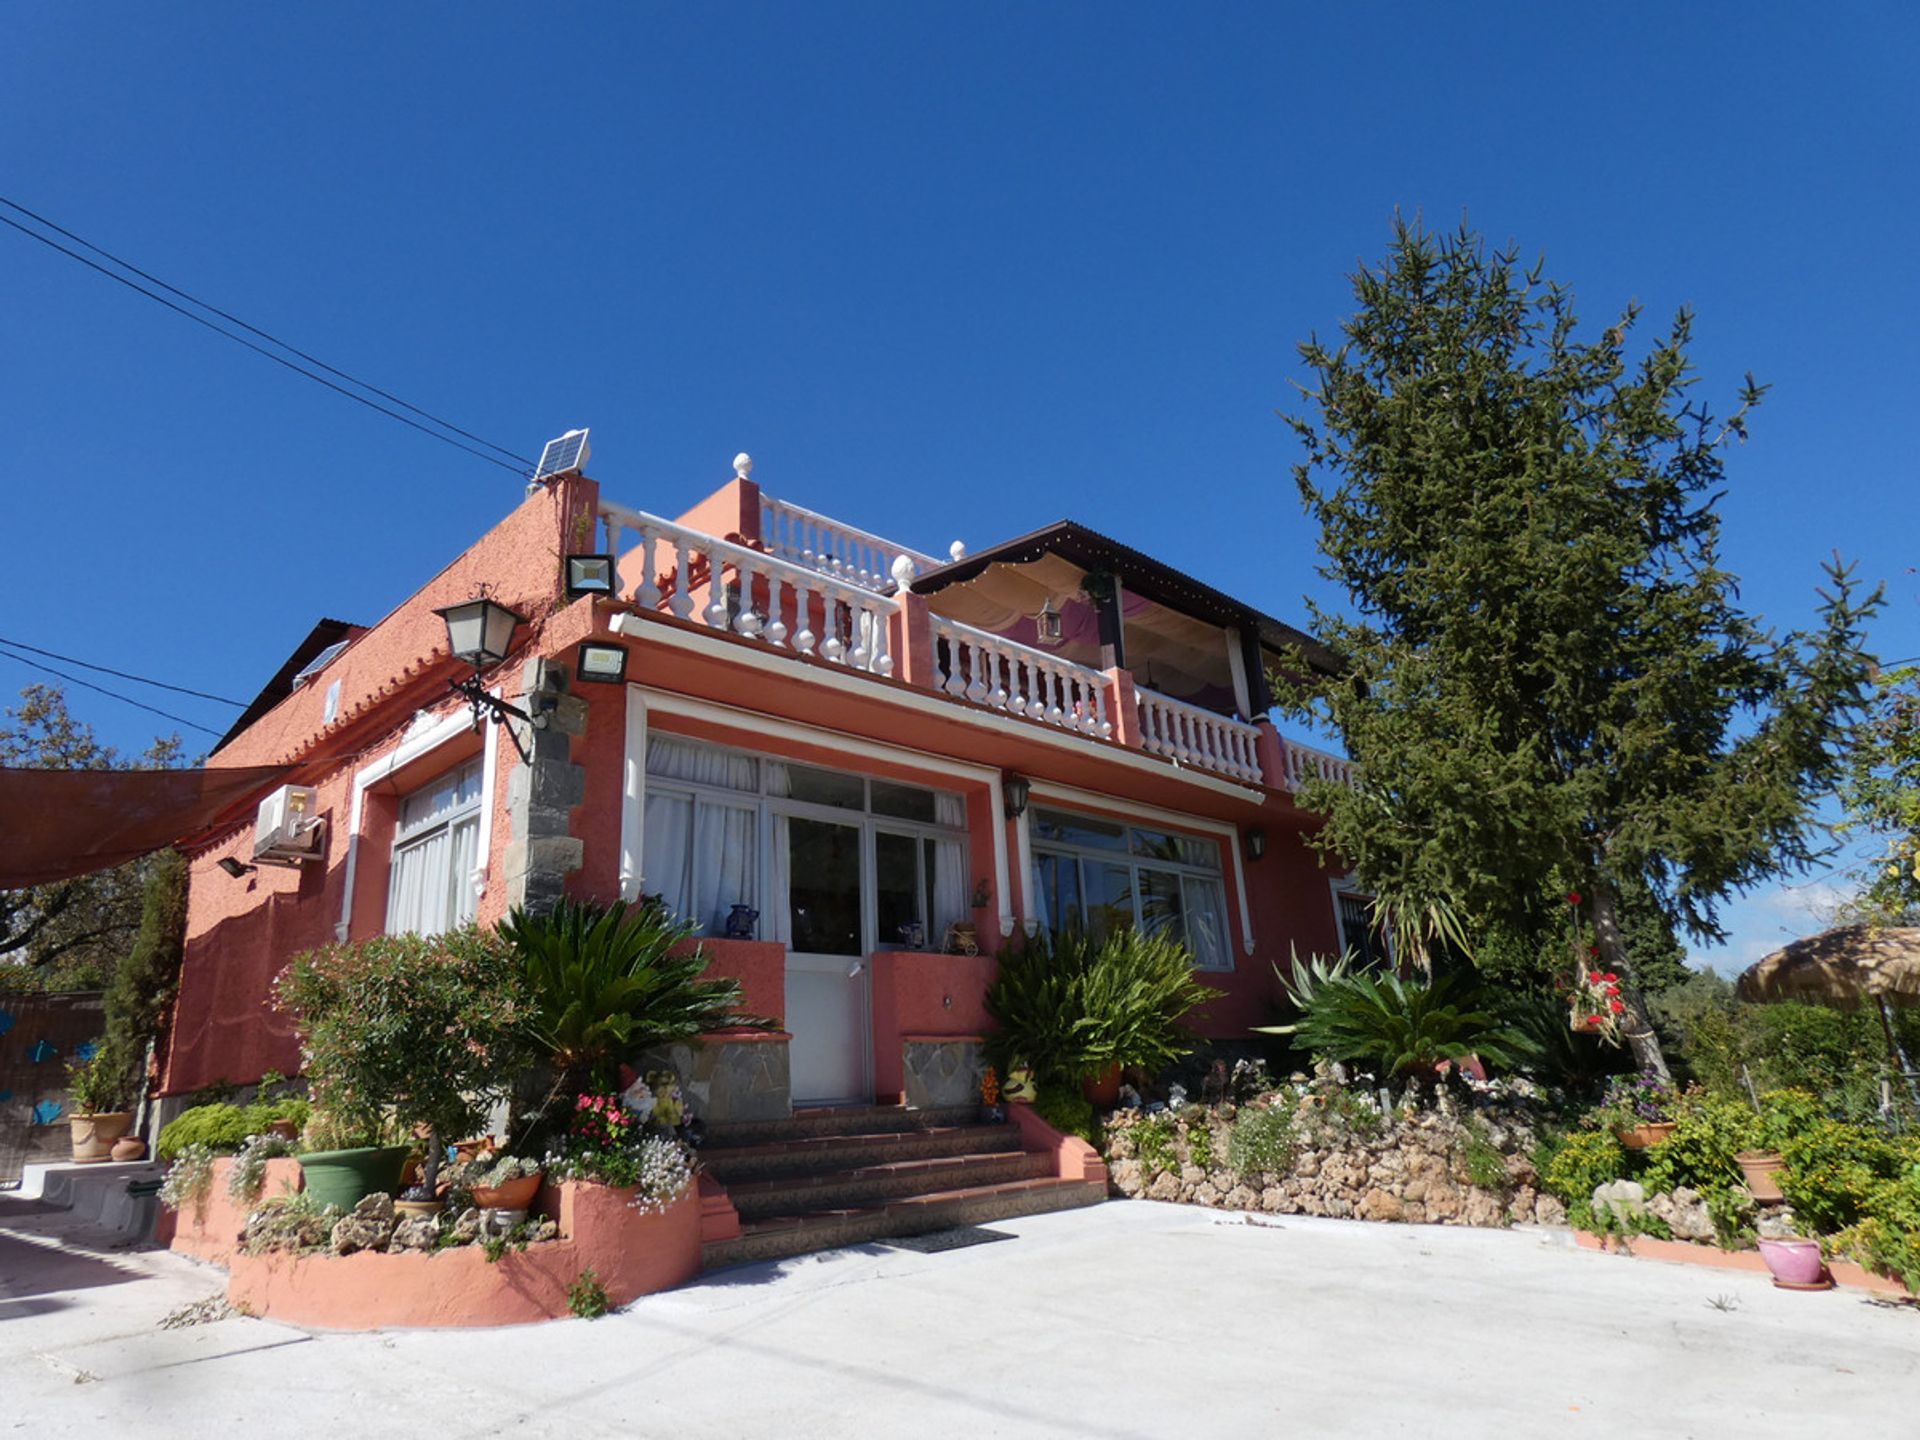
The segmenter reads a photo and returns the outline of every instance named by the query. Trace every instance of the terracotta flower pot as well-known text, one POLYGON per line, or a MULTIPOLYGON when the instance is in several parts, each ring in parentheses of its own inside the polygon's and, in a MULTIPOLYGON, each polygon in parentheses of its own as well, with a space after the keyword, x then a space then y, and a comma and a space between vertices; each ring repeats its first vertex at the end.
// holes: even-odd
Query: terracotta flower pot
POLYGON ((1781 1203, 1785 1198, 1777 1180, 1777 1175, 1784 1165, 1782 1157, 1775 1152, 1747 1151, 1737 1153, 1734 1158, 1741 1168, 1749 1193, 1757 1203, 1767 1204, 1781 1203))
POLYGON ((1097 1109, 1112 1110, 1117 1104, 1122 1071, 1118 1064, 1112 1064, 1084 1079, 1082 1083, 1083 1097, 1097 1109))
POLYGON ((1789 1239, 1762 1239, 1757 1242, 1760 1254, 1773 1275, 1776 1286, 1784 1288, 1829 1288, 1833 1282, 1827 1277, 1818 1241, 1793 1238, 1789 1239))
POLYGON ((472 1189, 473 1204, 481 1209, 524 1210, 528 1208, 539 1191, 543 1178, 541 1174, 534 1174, 496 1186, 478 1186, 472 1189))
POLYGON ((436 1199, 431 1201, 395 1200, 395 1210, 398 1215, 410 1217, 437 1217, 444 1208, 444 1201, 436 1199))
POLYGON ((286 1140, 290 1142, 297 1141, 299 1137, 299 1128, 296 1122, 291 1119, 280 1119, 269 1122, 266 1133, 286 1140))
POLYGON ((74 1163, 102 1163, 110 1160, 113 1144, 126 1135, 131 1128, 133 1118, 131 1112, 101 1112, 70 1115, 71 1156, 74 1163))
POLYGON ((1624 1148, 1635 1150, 1647 1149, 1662 1143, 1669 1138, 1676 1128, 1676 1122, 1654 1122, 1639 1125, 1629 1129, 1616 1129, 1614 1134, 1624 1148))
POLYGON ((140 1161, 146 1159, 147 1147, 145 1140, 136 1136, 128 1135, 114 1142, 111 1151, 111 1159, 116 1162, 127 1163, 140 1161))

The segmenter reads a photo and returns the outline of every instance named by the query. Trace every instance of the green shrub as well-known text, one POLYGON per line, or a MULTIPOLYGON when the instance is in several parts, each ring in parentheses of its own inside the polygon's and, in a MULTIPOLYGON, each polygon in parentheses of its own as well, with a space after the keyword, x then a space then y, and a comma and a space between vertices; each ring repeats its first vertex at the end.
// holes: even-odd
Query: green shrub
POLYGON ((227 1103, 199 1105, 185 1111, 161 1129, 156 1146, 157 1159, 170 1160, 190 1145, 204 1146, 212 1153, 236 1153, 249 1137, 265 1133, 274 1121, 291 1121, 297 1129, 305 1126, 310 1111, 307 1100, 287 1098, 244 1106, 227 1103))
POLYGON ((1834 1234, 1868 1217, 1871 1202, 1880 1184, 1900 1177, 1915 1160, 1900 1145, 1877 1132, 1833 1120, 1820 1120, 1783 1143, 1779 1149, 1785 1163, 1778 1180, 1798 1222, 1810 1233, 1834 1234))
POLYGON ((1101 1130, 1094 1106, 1076 1089, 1045 1081, 1037 1085, 1034 1108, 1039 1117, 1060 1132, 1077 1136, 1098 1147, 1101 1142, 1101 1130))
POLYGON ((1172 1111, 1162 1111, 1141 1117, 1132 1128, 1135 1157, 1140 1161, 1144 1179, 1166 1170, 1178 1174, 1181 1167, 1173 1142, 1177 1129, 1177 1122, 1172 1111))
POLYGON ((1237 1113, 1228 1139, 1228 1163, 1235 1173, 1244 1177, 1258 1174, 1283 1175, 1290 1171, 1300 1139, 1293 1112, 1285 1103, 1254 1107, 1242 1107, 1237 1113))
POLYGON ((1531 1042, 1487 1011, 1475 1007, 1476 996, 1451 975, 1428 981, 1406 981, 1396 975, 1356 973, 1317 985, 1296 1033, 1300 1046, 1323 1059, 1367 1065, 1383 1077, 1426 1076, 1440 1061, 1459 1061, 1475 1055, 1493 1065, 1510 1068, 1534 1052, 1531 1042))
POLYGON ((1850 1255, 1869 1269, 1900 1278, 1910 1291, 1920 1295, 1920 1160, 1916 1160, 1902 1176, 1873 1184, 1864 1195, 1864 1218, 1833 1237, 1832 1249, 1850 1255))
POLYGON ((1190 1053, 1193 1041, 1181 1022, 1191 1010, 1220 994, 1194 979, 1192 952, 1168 937, 1147 935, 1129 926, 1097 942, 1075 932, 1054 943, 1040 936, 1023 947, 1002 950, 997 978, 986 994, 986 1004, 998 1027, 988 1038, 988 1057, 1004 1071, 1019 1063, 1029 1064, 1039 1079, 1070 1086, 1113 1065, 1156 1071, 1190 1053))
POLYGON ((1624 1150, 1612 1133, 1596 1130, 1570 1132, 1554 1148, 1540 1172, 1542 1187, 1566 1204, 1571 1221, 1583 1228, 1592 1228, 1593 1215, 1591 1204, 1594 1189, 1625 1176, 1628 1164, 1624 1150))
POLYGON ((1519 1068, 1542 1083, 1581 1097, 1597 1094, 1610 1077, 1631 1067, 1626 1051, 1605 1045, 1595 1034, 1573 1031, 1569 1022, 1570 1008, 1563 998, 1543 993, 1502 991, 1489 987, 1485 1003, 1506 1025, 1527 1039, 1532 1051, 1521 1060, 1519 1068))
POLYGON ((153 856, 144 882, 140 927, 130 948, 116 963, 104 991, 105 1034, 103 1052, 108 1064, 117 1072, 128 1098, 136 1101, 145 1089, 148 1048, 163 1032, 177 988, 184 949, 187 894, 187 864, 178 852, 170 849, 153 856))
POLYGON ((1485 1190, 1502 1191, 1508 1188, 1510 1179, 1505 1156, 1486 1135, 1480 1121, 1472 1120, 1463 1129, 1460 1147, 1460 1160, 1472 1185, 1485 1190))
POLYGON ((312 1104, 330 1120, 350 1130, 373 1131, 394 1122, 404 1134, 422 1128, 428 1137, 423 1185, 433 1187, 443 1142, 473 1129, 516 1078, 522 1059, 520 970, 516 955, 504 941, 471 925, 435 936, 393 935, 321 948, 297 957, 274 983, 277 1003, 299 1026, 312 1104))
POLYGON ((1722 1242, 1733 1240, 1751 1203, 1735 1155, 1760 1146, 1763 1124, 1748 1104, 1698 1092, 1686 1092, 1674 1100, 1672 1114, 1676 1128, 1666 1140, 1645 1152, 1646 1162, 1641 1180, 1650 1195, 1686 1186, 1698 1191, 1706 1203, 1722 1242))

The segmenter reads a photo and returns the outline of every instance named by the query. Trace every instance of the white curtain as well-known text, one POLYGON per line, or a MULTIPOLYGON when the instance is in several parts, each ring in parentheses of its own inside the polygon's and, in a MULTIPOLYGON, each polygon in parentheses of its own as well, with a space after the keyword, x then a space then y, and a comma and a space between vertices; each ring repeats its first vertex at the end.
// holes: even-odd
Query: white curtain
POLYGON ((647 741, 646 773, 654 777, 749 791, 758 790, 758 762, 754 757, 665 734, 649 733, 647 741))
POLYGON ((1027 918, 1035 922, 1038 931, 1052 932, 1047 895, 1042 873, 1043 866, 1048 858, 1041 853, 1036 853, 1033 857, 1027 896, 1027 918))
MULTIPOLYGON (((929 898, 930 921, 929 946, 936 949, 942 947, 949 924, 968 919, 967 869, 967 848, 964 839, 930 839, 933 857, 933 890, 929 898)), ((935 819, 938 824, 959 829, 967 825, 966 802, 963 796, 935 791, 935 819)))
POLYGON ((397 849, 392 858, 387 933, 438 934, 472 920, 476 910, 473 877, 477 849, 478 817, 469 817, 447 828, 438 829, 397 849))
POLYGON ((1196 967, 1208 969, 1230 969, 1230 952, 1222 886, 1218 881, 1188 876, 1183 879, 1186 939, 1194 953, 1196 967))
POLYGON ((474 871, 476 860, 479 821, 476 815, 453 825, 451 832, 451 873, 449 877, 451 897, 449 927, 464 925, 474 919, 477 907, 474 871))
POLYGON ((692 891, 688 910, 682 912, 702 925, 708 935, 725 935, 728 917, 734 904, 755 905, 757 866, 756 844, 757 810, 703 800, 696 807, 693 837, 692 891))
POLYGON ((642 893, 660 895, 669 909, 678 916, 690 915, 690 844, 694 805, 690 796, 651 788, 646 799, 643 847, 646 873, 642 877, 642 893))

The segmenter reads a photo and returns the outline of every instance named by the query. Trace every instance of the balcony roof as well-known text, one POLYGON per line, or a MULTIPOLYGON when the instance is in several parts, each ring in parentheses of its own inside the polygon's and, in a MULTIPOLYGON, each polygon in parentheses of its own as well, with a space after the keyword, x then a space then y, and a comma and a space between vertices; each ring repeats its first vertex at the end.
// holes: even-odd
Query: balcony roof
POLYGON ((930 596, 952 585, 972 581, 994 565, 1030 563, 1048 554, 1060 556, 1085 571, 1117 574, 1124 588, 1168 608, 1215 624, 1253 631, 1263 648, 1281 654, 1297 647, 1316 671, 1330 675, 1341 673, 1341 666, 1330 650, 1299 629, 1270 616, 1154 558, 1072 520, 1061 521, 978 552, 917 577, 910 588, 916 593, 930 596))

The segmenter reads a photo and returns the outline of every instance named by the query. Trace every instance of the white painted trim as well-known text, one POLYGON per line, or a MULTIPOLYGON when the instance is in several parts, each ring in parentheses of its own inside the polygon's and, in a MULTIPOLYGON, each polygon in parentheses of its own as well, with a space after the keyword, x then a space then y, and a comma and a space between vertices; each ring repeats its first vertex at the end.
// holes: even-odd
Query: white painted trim
MULTIPOLYGON (((1268 797, 1248 785, 1114 744, 1103 744, 1085 737, 922 691, 874 682, 825 663, 805 666, 807 677, 819 684, 923 714, 955 719, 1080 755, 1093 749, 1106 761, 1141 774, 1180 780, 1220 795, 1262 806, 1268 797)), ((610 627, 615 633, 727 660, 773 674, 793 676, 798 659, 795 654, 707 635, 674 625, 647 621, 629 611, 614 616, 610 627)))
POLYGON ((646 793, 646 768, 645 763, 648 711, 646 693, 640 685, 630 683, 625 687, 626 705, 620 849, 619 884, 621 897, 630 902, 640 898, 643 877, 644 845, 644 813, 646 793))
MULTIPOLYGON (((629 685, 628 766, 635 765, 633 707, 636 696, 644 707, 637 764, 644 773, 645 715, 672 715, 736 727, 749 734, 829 747, 839 753, 908 767, 968 783, 986 785, 990 798, 997 891, 1002 935, 1010 935, 1014 924, 1009 886, 1004 807, 998 770, 884 742, 870 740, 734 706, 638 685, 629 685)), ((629 783, 623 796, 622 833, 623 840, 622 869, 624 886, 627 863, 627 836, 640 834, 643 823, 644 778, 638 787, 629 783)), ((634 843, 635 876, 640 856, 638 839, 634 843)))
MULTIPOLYGON (((405 766, 473 730, 471 716, 458 708, 435 720, 428 711, 418 712, 399 745, 386 756, 357 771, 352 781, 347 853, 344 870, 341 919, 335 925, 336 939, 344 943, 350 935, 366 791, 405 766)), ((483 895, 490 865, 498 747, 491 730, 484 732, 482 788, 484 798, 476 838, 477 863, 471 880, 476 898, 483 895)))
MULTIPOLYGON (((1237 826, 1227 823, 1142 804, 1127 798, 1087 790, 1073 786, 1036 779, 1031 784, 1031 798, 1116 812, 1135 821, 1156 821, 1178 828, 1209 834, 1220 839, 1232 865, 1242 929, 1243 952, 1250 957, 1254 953, 1255 942, 1237 826)), ((1031 875, 1030 862, 1026 874, 1031 875)))
POLYGON ((1031 892, 1034 883, 1030 828, 1031 804, 1030 798, 1028 806, 1016 820, 1017 855, 1023 890, 1023 928, 1027 936, 1032 937, 1038 930, 1038 918, 1033 912, 1034 907, 1031 892))

